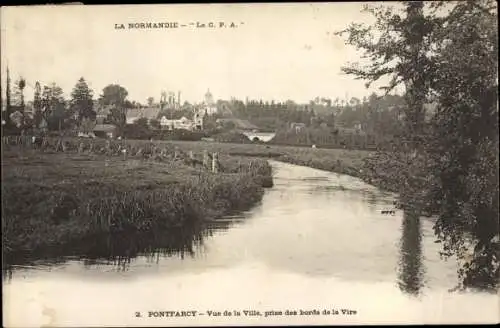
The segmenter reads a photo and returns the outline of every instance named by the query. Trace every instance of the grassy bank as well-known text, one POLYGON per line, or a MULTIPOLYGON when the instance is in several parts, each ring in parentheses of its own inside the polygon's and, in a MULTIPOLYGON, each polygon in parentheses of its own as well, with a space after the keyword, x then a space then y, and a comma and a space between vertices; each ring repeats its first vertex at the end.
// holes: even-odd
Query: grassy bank
MULTIPOLYGON (((199 156, 205 151, 212 153, 216 152, 222 157, 247 157, 270 158, 284 162, 311 167, 353 176, 365 179, 370 179, 364 172, 365 160, 374 152, 362 150, 330 149, 291 146, 260 144, 250 144, 195 141, 162 141, 132 140, 112 141, 108 147, 105 140, 101 139, 89 140, 82 140, 74 138, 66 138, 63 143, 67 152, 77 152, 80 147, 82 152, 90 152, 98 154, 108 154, 118 156, 122 155, 121 151, 125 149, 128 158, 155 158, 159 160, 172 160, 174 152, 183 158, 187 158, 187 153, 191 151, 199 156), (164 153, 168 156, 158 156, 164 153)), ((46 146, 41 147, 49 151, 55 151, 58 147, 59 138, 49 138, 46 146)))
MULTIPOLYGON (((182 150, 189 151, 199 151, 202 149, 210 149, 210 151, 215 152, 229 156, 240 156, 272 159, 283 162, 315 168, 337 173, 349 175, 363 179, 364 181, 372 183, 379 187, 384 187, 383 182, 372 178, 372 172, 367 164, 369 159, 374 153, 374 151, 335 149, 330 149, 303 147, 259 144, 239 144, 223 143, 201 142, 187 142, 175 141, 171 143, 182 150)), ((388 185, 384 189, 389 190, 388 185)))
POLYGON ((120 156, 110 156, 98 153, 50 152, 28 149, 20 150, 17 146, 3 151, 2 166, 2 217, 4 254, 22 251, 31 251, 47 245, 62 245, 85 236, 127 231, 138 232, 180 227, 201 222, 236 209, 245 209, 256 203, 263 195, 263 186, 271 177, 271 168, 265 161, 252 159, 221 156, 222 173, 213 173, 200 166, 186 164, 184 160, 151 161, 140 158, 124 158, 120 156))

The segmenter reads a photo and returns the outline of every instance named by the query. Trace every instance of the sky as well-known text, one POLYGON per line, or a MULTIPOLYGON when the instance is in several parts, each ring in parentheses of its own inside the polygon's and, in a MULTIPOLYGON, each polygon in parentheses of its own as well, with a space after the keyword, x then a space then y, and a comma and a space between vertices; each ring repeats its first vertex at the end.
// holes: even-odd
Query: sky
POLYGON ((315 97, 344 98, 368 96, 375 88, 367 90, 363 82, 341 73, 341 66, 360 59, 358 52, 333 33, 346 27, 352 22, 371 23, 371 16, 361 13, 362 3, 297 3, 293 4, 246 4, 90 6, 51 6, 5 7, 1 8, 2 56, 2 81, 4 85, 7 64, 13 81, 22 76, 27 80, 28 86, 25 91, 25 99, 33 99, 33 87, 38 80, 42 85, 54 82, 61 86, 68 97, 78 79, 83 76, 98 96, 107 84, 120 84, 129 91, 129 99, 144 103, 150 95, 158 101, 162 91, 181 92, 181 101, 200 102, 209 88, 215 99, 245 98, 281 101, 289 99, 299 102, 307 102, 315 97), (169 22, 188 26, 168 29, 128 29, 128 23, 169 22), (234 21, 236 28, 193 28, 188 23, 222 21, 228 26, 234 21), (126 29, 116 29, 114 24, 124 24, 126 29))

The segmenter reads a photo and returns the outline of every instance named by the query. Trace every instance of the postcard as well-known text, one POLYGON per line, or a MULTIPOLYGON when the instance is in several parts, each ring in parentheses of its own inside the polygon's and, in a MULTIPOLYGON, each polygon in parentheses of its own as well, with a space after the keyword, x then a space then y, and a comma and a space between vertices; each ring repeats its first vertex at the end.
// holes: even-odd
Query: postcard
POLYGON ((3 326, 8 327, 49 327, 420 324, 499 323, 498 122, 498 30, 496 1, 473 2, 381 2, 130 5, 61 5, 1 7, 1 30, 3 326))

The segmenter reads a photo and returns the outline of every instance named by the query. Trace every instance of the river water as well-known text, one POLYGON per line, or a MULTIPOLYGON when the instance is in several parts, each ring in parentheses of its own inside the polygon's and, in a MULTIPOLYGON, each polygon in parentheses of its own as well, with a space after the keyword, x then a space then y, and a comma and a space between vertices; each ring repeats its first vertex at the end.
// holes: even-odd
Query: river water
POLYGON ((377 323, 456 323, 499 322, 499 297, 493 294, 448 292, 457 284, 456 264, 439 259, 440 245, 434 242, 431 219, 413 217, 393 208, 394 195, 385 193, 352 177, 273 161, 275 187, 267 189, 263 200, 250 211, 214 222, 201 232, 181 231, 165 240, 149 237, 139 241, 124 237, 96 241, 90 246, 68 256, 46 254, 44 259, 13 267, 4 280, 4 326, 33 326, 171 325, 344 324, 377 323), (198 311, 194 317, 178 316, 161 317, 160 311, 198 311), (251 315, 247 310, 259 311, 261 315, 251 315), (208 311, 220 312, 219 316, 209 315, 208 311), (387 215, 381 211, 395 211, 387 215))

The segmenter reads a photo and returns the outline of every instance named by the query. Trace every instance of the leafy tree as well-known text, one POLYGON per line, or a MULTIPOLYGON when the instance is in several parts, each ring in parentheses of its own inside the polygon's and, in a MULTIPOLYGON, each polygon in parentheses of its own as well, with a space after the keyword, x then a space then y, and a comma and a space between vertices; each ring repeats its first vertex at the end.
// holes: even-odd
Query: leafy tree
POLYGON ((12 114, 11 103, 11 94, 10 83, 11 83, 9 71, 8 67, 7 66, 6 75, 6 125, 9 126, 11 125, 10 118, 11 112, 12 114))
POLYGON ((18 90, 19 88, 20 105, 21 111, 24 111, 25 104, 24 101, 24 89, 26 85, 26 81, 25 79, 21 77, 18 81, 17 84, 18 90))
POLYGON ((104 88, 102 94, 99 99, 99 103, 103 106, 109 106, 110 112, 109 121, 114 124, 118 127, 121 134, 126 124, 126 117, 127 109, 131 107, 131 103, 127 101, 128 91, 123 87, 119 85, 115 84, 111 84, 104 88))
POLYGON ((153 97, 149 97, 148 96, 147 101, 149 107, 153 106, 154 102, 154 98, 153 97))
POLYGON ((54 83, 49 86, 44 86, 42 93, 42 99, 41 99, 43 115, 45 116, 50 130, 62 130, 68 128, 68 120, 70 117, 70 113, 66 109, 66 104, 63 96, 63 92, 62 88, 58 86, 54 83))
POLYGON ((93 120, 96 116, 96 113, 93 108, 93 93, 92 91, 83 77, 81 77, 76 84, 72 91, 70 103, 71 109, 77 115, 79 122, 84 118, 93 120))
POLYGON ((146 118, 140 118, 134 121, 134 125, 141 126, 139 127, 147 128, 149 127, 148 123, 148 119, 146 118))
POLYGON ((496 1, 470 1, 457 3, 453 8, 435 38, 442 41, 436 44, 436 51, 439 55, 432 86, 436 90, 438 107, 432 125, 429 151, 432 161, 430 169, 433 186, 429 198, 440 200, 434 205, 441 214, 435 226, 435 230, 442 242, 445 255, 457 255, 463 265, 460 272, 464 287, 475 287, 494 290, 498 284, 500 247, 499 240, 499 226, 498 125, 498 33, 496 1))
POLYGON ((497 288, 499 275, 498 194, 498 110, 497 102, 498 36, 496 3, 489 0, 448 3, 405 2, 403 13, 389 7, 367 8, 377 19, 374 26, 353 25, 338 34, 348 33, 347 43, 364 50, 371 63, 363 67, 356 65, 345 67, 344 71, 370 83, 384 76, 391 76, 390 83, 383 88, 388 92, 401 83, 405 85, 405 133, 401 138, 404 142, 393 152, 387 154, 389 167, 400 167, 394 173, 405 207, 412 210, 424 208, 440 215, 434 229, 439 240, 443 243, 444 256, 456 255, 462 265, 459 273, 464 287, 497 288), (432 124, 425 124, 424 102, 435 100, 438 104, 437 113, 433 115, 432 124), (437 10, 446 5, 450 9, 446 15, 439 15, 437 10))
POLYGON ((157 119, 152 119, 150 122, 151 127, 153 127, 155 129, 159 129, 161 128, 161 124, 159 120, 157 119))
POLYGON ((34 97, 33 105, 34 113, 34 125, 35 127, 39 127, 40 123, 41 123, 43 118, 42 109, 41 88, 40 84, 37 80, 35 84, 34 97))
POLYGON ((96 120, 89 117, 83 117, 80 122, 80 128, 83 133, 87 134, 94 131, 95 125, 96 127, 97 122, 96 120))

